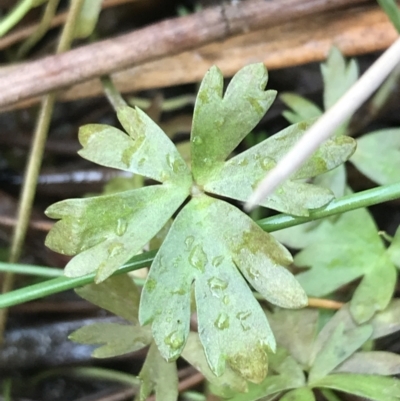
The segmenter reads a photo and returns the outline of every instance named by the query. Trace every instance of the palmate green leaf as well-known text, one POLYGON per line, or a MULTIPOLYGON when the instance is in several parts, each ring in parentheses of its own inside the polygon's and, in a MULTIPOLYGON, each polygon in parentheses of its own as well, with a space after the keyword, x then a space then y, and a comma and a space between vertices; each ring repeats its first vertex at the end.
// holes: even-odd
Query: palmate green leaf
POLYGON ((176 401, 178 398, 178 381, 177 370, 175 362, 166 362, 161 356, 155 344, 152 343, 149 350, 144 364, 139 375, 139 377, 142 382, 139 393, 135 398, 135 401, 145 401, 154 389, 157 401, 176 401))
MULTIPOLYGON (((209 193, 225 196, 242 201, 246 201, 265 174, 276 166, 278 162, 291 147, 295 144, 311 124, 303 123, 292 125, 244 152, 232 158, 219 168, 215 168, 204 185, 204 190, 209 193)), ((351 156, 355 149, 355 141, 348 137, 340 137, 335 139, 326 141, 300 169, 292 178, 284 183, 260 205, 284 212, 296 215, 309 215, 309 210, 321 207, 334 198, 331 190, 303 182, 304 180, 326 172, 341 164, 351 156)))
POLYGON ((210 173, 224 161, 243 139, 258 123, 271 105, 276 95, 275 91, 264 91, 268 78, 267 70, 262 63, 249 65, 243 68, 233 77, 223 96, 223 76, 220 70, 214 66, 208 71, 203 80, 198 93, 195 106, 191 136, 192 171, 197 184, 203 185, 210 173))
POLYGON ((265 316, 237 268, 238 266, 246 279, 268 300, 283 307, 295 308, 307 305, 307 298, 294 277, 283 267, 291 262, 291 255, 268 234, 263 231, 248 217, 233 206, 202 194, 191 200, 176 218, 154 261, 142 293, 139 317, 142 324, 152 323, 153 335, 162 355, 167 359, 173 359, 179 356, 185 344, 189 331, 191 287, 194 287, 198 318, 199 333, 209 365, 217 376, 224 372, 226 360, 234 371, 238 371, 245 378, 254 382, 262 382, 267 372, 267 358, 266 349, 275 349, 275 341, 265 316))
POLYGON ((328 388, 349 393, 376 401, 396 401, 400 400, 400 380, 392 378, 370 375, 344 374, 333 374, 325 377, 314 384, 314 387, 324 388, 328 388))
POLYGON ((161 229, 187 196, 187 189, 171 184, 151 186, 115 194, 83 199, 76 199, 61 201, 49 207, 45 213, 50 217, 62 220, 55 224, 46 239, 46 245, 50 248, 63 254, 72 255, 78 254, 66 265, 65 274, 70 277, 74 277, 97 271, 96 282, 100 282, 108 277, 127 260, 135 254, 142 250, 143 246, 161 229))
POLYGON ((148 327, 144 328, 139 326, 127 325, 115 323, 96 323, 91 325, 82 327, 74 332, 69 337, 69 339, 75 342, 92 345, 97 344, 104 344, 92 352, 92 356, 99 358, 105 358, 122 355, 141 349, 151 342, 151 332, 148 327))
POLYGON ((357 289, 351 302, 352 315, 360 323, 367 321, 378 311, 386 308, 392 296, 396 279, 396 270, 389 257, 372 218, 366 209, 360 209, 343 214, 334 222, 326 220, 322 222, 318 232, 318 237, 295 256, 295 263, 302 267, 311 267, 311 269, 296 276, 309 296, 325 296, 357 278, 364 277, 357 289))
POLYGON ((356 168, 373 181, 381 185, 396 183, 400 181, 400 129, 385 129, 369 133, 363 136, 357 140, 357 149, 350 161, 356 166, 356 168))
POLYGON ((227 366, 224 372, 221 376, 216 376, 211 370, 208 364, 198 333, 190 332, 184 349, 181 356, 204 375, 207 380, 211 383, 213 393, 222 397, 229 397, 234 392, 244 393, 247 392, 248 388, 247 382, 239 375, 227 366))

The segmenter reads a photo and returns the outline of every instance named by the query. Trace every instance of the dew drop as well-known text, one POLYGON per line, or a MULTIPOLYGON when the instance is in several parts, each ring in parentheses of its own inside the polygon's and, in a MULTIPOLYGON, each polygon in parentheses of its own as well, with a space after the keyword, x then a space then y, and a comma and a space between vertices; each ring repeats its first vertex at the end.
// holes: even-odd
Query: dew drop
POLYGON ((171 291, 171 295, 184 295, 186 294, 186 290, 183 288, 177 288, 171 291))
POLYGON ((258 270, 253 267, 250 267, 247 271, 250 277, 250 278, 254 280, 258 278, 260 274, 258 270))
POLYGON ((170 348, 174 350, 178 350, 184 343, 184 338, 182 334, 177 331, 172 331, 164 340, 165 344, 167 344, 170 348))
POLYGON ((215 120, 215 124, 219 129, 225 122, 225 118, 223 117, 221 117, 215 120))
POLYGON ((211 290, 223 290, 227 288, 228 286, 228 282, 217 277, 211 277, 207 282, 211 290))
POLYGON ((209 158, 204 158, 203 161, 204 164, 209 167, 210 166, 212 165, 212 160, 209 158))
POLYGON ((146 283, 145 286, 146 290, 150 293, 153 292, 156 287, 157 283, 157 281, 155 279, 149 278, 146 283))
POLYGON ((220 313, 218 317, 214 323, 214 325, 217 329, 222 330, 229 328, 229 316, 225 313, 220 313))
POLYGON ((221 256, 217 256, 212 259, 212 264, 215 268, 216 267, 220 266, 224 259, 224 256, 220 255, 221 256))
POLYGON ((166 157, 169 168, 176 174, 178 173, 184 168, 183 163, 181 160, 175 158, 169 154, 166 157))
POLYGON ((261 162, 261 168, 266 171, 267 171, 271 170, 274 166, 275 165, 274 161, 268 158, 264 158, 261 162))
POLYGON ((207 256, 203 249, 200 245, 195 245, 197 246, 194 246, 189 255, 189 263, 194 267, 202 272, 206 271, 205 270, 205 267, 207 263, 207 256))
POLYGON ((190 250, 192 246, 194 241, 194 237, 192 236, 188 236, 187 238, 186 236, 185 242, 184 240, 185 244, 187 250, 190 250))
POLYGON ((127 221, 124 219, 120 218, 117 220, 117 224, 116 233, 118 236, 122 236, 126 232, 128 225, 127 221))
POLYGON ((243 167, 248 165, 249 162, 248 159, 244 158, 245 159, 242 159, 238 161, 238 165, 243 167))
POLYGON ((236 314, 237 319, 239 319, 241 326, 244 331, 248 331, 251 328, 250 325, 245 322, 245 320, 249 318, 251 316, 252 312, 250 311, 241 311, 236 314))
POLYGON ((108 251, 109 257, 114 257, 118 255, 124 250, 124 246, 122 243, 116 242, 117 243, 113 243, 108 247, 108 251))
POLYGON ((192 139, 192 143, 196 145, 201 145, 203 142, 202 138, 200 136, 196 136, 192 139))

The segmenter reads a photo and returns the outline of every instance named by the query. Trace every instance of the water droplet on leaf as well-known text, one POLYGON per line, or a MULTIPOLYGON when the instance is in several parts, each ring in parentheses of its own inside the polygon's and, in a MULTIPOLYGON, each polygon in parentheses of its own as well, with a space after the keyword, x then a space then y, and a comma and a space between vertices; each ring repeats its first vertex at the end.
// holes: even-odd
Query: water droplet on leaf
POLYGON ((267 171, 271 170, 274 166, 275 165, 274 161, 268 158, 266 158, 261 161, 261 168, 266 171, 267 171))
POLYGON ((224 259, 224 256, 220 255, 221 256, 217 256, 212 259, 212 264, 215 268, 216 267, 220 266, 224 259))
POLYGON ((228 282, 217 277, 212 277, 207 281, 210 288, 210 289, 215 290, 223 290, 227 288, 228 286, 228 282))
POLYGON ((167 344, 171 349, 176 350, 180 348, 184 343, 184 339, 183 335, 180 332, 176 331, 172 331, 164 340, 165 344, 167 344))
POLYGON ((250 329, 250 325, 245 322, 245 320, 251 316, 252 312, 250 311, 241 311, 236 314, 236 316, 240 321, 241 326, 244 331, 248 331, 250 329))
POLYGON ((192 140, 193 144, 197 145, 201 145, 203 142, 202 138, 199 136, 195 136, 192 140))
POLYGON ((120 218, 117 220, 117 224, 116 233, 118 236, 122 236, 126 232, 128 225, 127 221, 124 219, 120 218))
POLYGON ((185 245, 187 250, 190 250, 192 246, 194 241, 194 237, 193 236, 190 236, 186 237, 185 241, 185 245))
POLYGON ((225 122, 225 118, 223 117, 221 117, 215 120, 215 124, 219 129, 225 122))
POLYGON ((124 245, 122 243, 116 242, 118 243, 113 243, 108 247, 108 251, 109 257, 114 257, 121 253, 124 249, 124 245))
POLYGON ((258 270, 253 267, 250 267, 247 271, 250 277, 250 278, 254 280, 258 278, 260 274, 258 270))
POLYGON ((206 271, 205 270, 205 267, 208 261, 207 256, 203 249, 200 245, 196 245, 191 251, 189 255, 189 263, 194 267, 202 272, 206 271))
POLYGON ((225 313, 220 313, 218 317, 214 323, 214 326, 219 329, 222 330, 229 328, 229 316, 225 313))

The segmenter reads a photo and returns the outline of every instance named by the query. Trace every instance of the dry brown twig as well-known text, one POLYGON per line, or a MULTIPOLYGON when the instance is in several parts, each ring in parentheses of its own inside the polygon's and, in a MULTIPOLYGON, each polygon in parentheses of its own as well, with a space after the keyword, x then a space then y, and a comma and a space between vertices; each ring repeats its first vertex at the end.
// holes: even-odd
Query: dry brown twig
POLYGON ((130 33, 81 47, 62 54, 50 56, 9 69, 0 75, 0 85, 2 89, 0 96, 0 106, 5 106, 30 97, 38 95, 120 70, 164 56, 174 54, 237 34, 267 26, 275 26, 284 22, 295 20, 327 11, 368 2, 366 0, 286 0, 267 2, 260 0, 254 0, 237 4, 235 3, 209 8, 189 16, 167 20, 130 33))

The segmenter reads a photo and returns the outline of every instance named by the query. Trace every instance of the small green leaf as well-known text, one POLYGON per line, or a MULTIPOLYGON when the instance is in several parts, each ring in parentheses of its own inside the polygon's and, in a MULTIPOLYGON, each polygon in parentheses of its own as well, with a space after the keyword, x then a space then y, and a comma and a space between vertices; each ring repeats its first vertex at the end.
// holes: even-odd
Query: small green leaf
POLYGON ((387 253, 383 253, 378 260, 375 261, 373 268, 365 274, 360 284, 356 290, 351 301, 350 311, 357 322, 362 323, 367 321, 378 311, 385 309, 389 303, 393 295, 395 285, 397 278, 397 274, 395 266, 391 262, 387 253))
POLYGON ((235 263, 255 287, 273 302, 292 307, 303 307, 307 301, 303 291, 291 274, 282 267, 291 262, 290 254, 270 236, 259 228, 251 219, 229 204, 204 195, 192 199, 176 218, 154 261, 142 293, 139 317, 142 324, 152 323, 153 335, 162 355, 167 359, 174 359, 180 355, 189 333, 190 297, 193 281, 196 299, 200 339, 204 347, 207 359, 213 372, 218 375, 223 374, 226 360, 232 368, 250 381, 261 382, 267 373, 267 348, 275 349, 275 341, 265 316, 246 283, 236 268, 235 263))
POLYGON ((304 388, 300 388, 287 392, 284 396, 279 399, 281 401, 315 401, 315 397, 314 394, 311 389, 310 389, 306 387, 302 387, 304 388))
POLYGON ((142 382, 139 394, 136 396, 135 401, 145 401, 154 389, 157 401, 176 401, 178 398, 178 381, 177 370, 175 362, 167 362, 163 359, 154 343, 152 343, 146 357, 145 362, 139 375, 139 377, 142 382))
POLYGON ((362 136, 361 138, 357 139, 357 149, 350 161, 366 176, 378 184, 383 185, 395 183, 399 182, 400 160, 400 129, 385 129, 373 132, 362 136))
POLYGON ((393 299, 390 303, 387 308, 382 311, 377 313, 371 321, 374 329, 373 338, 380 338, 393 333, 400 330, 400 299, 393 299))
POLYGON ((304 368, 308 368, 310 359, 311 351, 317 334, 318 314, 318 310, 314 309, 304 309, 299 311, 287 310, 279 310, 274 313, 267 312, 267 316, 277 340, 278 345, 288 350, 291 356, 297 360, 304 368))
POLYGON ((319 117, 323 114, 322 110, 316 105, 312 102, 301 96, 291 93, 284 93, 279 95, 280 100, 293 111, 285 111, 281 114, 292 124, 298 123, 319 117))
MULTIPOLYGON (((301 123, 293 125, 270 137, 259 144, 232 158, 213 172, 208 179, 204 186, 205 191, 210 193, 228 197, 242 201, 246 201, 256 186, 268 171, 272 170, 289 149, 293 146, 309 127, 310 123, 301 123)), ((334 197, 330 190, 306 183, 302 180, 319 175, 340 165, 352 155, 355 149, 355 141, 348 137, 340 137, 325 142, 292 178, 284 183, 260 205, 284 212, 296 215, 309 215, 308 209, 313 209, 323 206, 334 197)))
POLYGON ((276 95, 275 91, 264 91, 268 78, 267 70, 262 63, 249 65, 243 68, 233 77, 223 96, 223 77, 221 71, 215 66, 210 69, 205 76, 200 87, 195 106, 191 136, 192 169, 194 178, 199 185, 203 185, 210 173, 224 161, 243 139, 258 123, 271 105, 276 95))
POLYGON ((366 342, 372 336, 372 326, 368 325, 364 325, 353 329, 345 331, 345 327, 343 323, 340 323, 335 329, 319 351, 316 356, 309 374, 309 383, 313 383, 317 382, 322 378, 327 375, 336 367, 350 356, 366 342))
POLYGON ((400 374, 400 355, 389 352, 381 351, 371 351, 369 352, 357 352, 350 357, 334 370, 335 372, 342 373, 354 373, 372 375, 390 376, 400 374))
POLYGON ((97 270, 96 282, 101 282, 111 275, 114 271, 133 255, 141 251, 143 247, 164 225, 187 196, 186 190, 176 186, 171 187, 165 184, 151 186, 116 194, 83 199, 68 200, 59 202, 49 207, 46 212, 49 217, 63 220, 56 223, 46 238, 46 245, 50 248, 63 254, 72 255, 79 253, 66 265, 65 274, 71 277, 81 276, 97 270))
POLYGON ((355 296, 351 302, 351 309, 354 317, 360 324, 370 319, 376 311, 383 310, 389 303, 392 296, 396 279, 394 266, 390 262, 389 258, 385 254, 385 248, 372 218, 366 209, 359 209, 354 211, 343 214, 334 222, 326 220, 322 222, 315 237, 315 242, 310 242, 306 248, 296 255, 295 262, 300 267, 310 265, 311 269, 296 276, 309 296, 321 297, 330 293, 358 278, 364 276, 364 280, 359 285, 355 296), (383 286, 382 292, 374 282, 375 276, 383 286))
POLYGON ((108 278, 107 280, 99 284, 90 284, 75 290, 78 295, 90 302, 119 316, 129 321, 134 324, 138 324, 138 312, 140 295, 137 287, 132 279, 127 275, 121 275, 108 278))
POLYGON ((324 87, 324 108, 326 110, 333 106, 341 96, 343 96, 352 85, 357 81, 359 73, 358 70, 358 66, 355 60, 351 60, 347 63, 345 59, 338 48, 332 47, 328 56, 327 62, 321 65, 321 72, 323 77, 324 87))
POLYGON ((216 376, 211 370, 208 364, 198 333, 190 332, 184 349, 181 356, 204 375, 208 381, 212 384, 213 392, 215 394, 222 397, 229 397, 234 392, 238 392, 243 393, 247 392, 248 388, 246 381, 227 366, 224 373, 220 376, 216 376))
POLYGON ((392 378, 369 375, 345 374, 333 374, 327 376, 315 383, 313 387, 324 388, 329 388, 363 397, 376 401, 398 401, 400 398, 400 381, 396 379, 392 378))
POLYGON ((78 153, 83 157, 98 164, 136 173, 163 183, 167 181, 179 181, 180 186, 189 189, 191 182, 190 172, 175 146, 156 123, 151 120, 144 112, 137 108, 124 107, 118 111, 118 117, 122 125, 129 135, 120 130, 106 125, 92 124, 81 127, 79 131, 79 139, 83 147, 78 153))
POLYGON ((116 323, 98 323, 91 325, 82 327, 71 334, 68 338, 73 341, 84 344, 105 344, 95 350, 92 354, 93 357, 102 358, 106 358, 121 355, 141 349, 151 342, 151 333, 149 329, 138 326, 118 324, 116 323))

